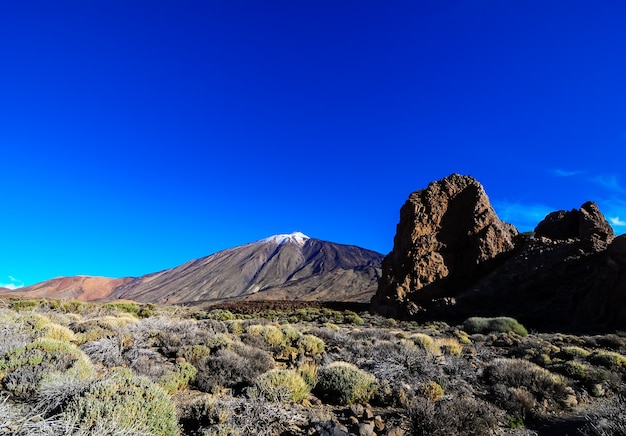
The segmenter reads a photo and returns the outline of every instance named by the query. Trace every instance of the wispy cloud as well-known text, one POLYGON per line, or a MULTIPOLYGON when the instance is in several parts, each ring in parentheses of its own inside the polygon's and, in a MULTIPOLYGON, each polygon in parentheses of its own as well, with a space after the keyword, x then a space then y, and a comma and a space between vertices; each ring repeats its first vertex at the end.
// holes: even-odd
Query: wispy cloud
POLYGON ((0 283, 0 287, 12 290, 18 289, 24 286, 23 282, 20 280, 10 275, 8 276, 9 282, 7 283, 0 283))
POLYGON ((583 171, 576 171, 561 169, 553 169, 549 171, 554 175, 560 177, 571 177, 585 174, 587 172, 583 171))
POLYGON ((603 175, 598 175, 589 179, 594 183, 610 191, 617 193, 626 193, 626 188, 622 185, 618 176, 613 174, 605 174, 603 175))
POLYGON ((554 211, 555 209, 545 205, 539 204, 529 204, 505 200, 503 201, 493 201, 492 204, 498 215, 503 221, 508 222, 514 225, 521 231, 532 231, 540 221, 544 219, 546 215, 554 211))
POLYGON ((612 225, 618 227, 626 227, 626 221, 622 220, 619 216, 614 216, 616 217, 609 217, 609 220, 612 225))

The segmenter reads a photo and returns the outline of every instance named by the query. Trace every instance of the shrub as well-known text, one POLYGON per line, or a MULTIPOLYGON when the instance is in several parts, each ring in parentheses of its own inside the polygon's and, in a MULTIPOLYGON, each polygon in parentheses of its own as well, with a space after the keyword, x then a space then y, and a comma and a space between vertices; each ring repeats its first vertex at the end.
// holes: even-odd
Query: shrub
POLYGON ((237 344, 231 349, 222 349, 197 363, 198 372, 195 383, 200 389, 206 392, 211 392, 220 387, 242 387, 251 384, 254 379, 259 375, 273 368, 275 363, 270 354, 265 351, 242 344, 237 344))
POLYGON ((91 431, 102 421, 114 423, 123 427, 131 425, 155 435, 162 435, 167 436, 179 434, 177 419, 174 407, 163 390, 154 383, 143 377, 135 376, 127 369, 115 369, 101 379, 93 382, 80 394, 70 399, 65 408, 63 414, 65 418, 74 420, 81 429, 91 431))
POLYGON ((345 362, 340 361, 331 363, 319 369, 318 374, 318 382, 315 389, 316 393, 327 401, 331 403, 346 405, 363 402, 368 402, 376 393, 378 386, 378 382, 374 376, 358 368, 355 365, 345 362))
POLYGON ((408 409, 408 414, 411 426, 412 434, 418 436, 442 436, 468 434, 479 436, 495 434, 498 412, 489 403, 473 397, 463 396, 453 396, 448 400, 434 402, 424 399, 419 399, 414 406, 408 409))
POLYGON ((298 372, 292 370, 274 369, 260 375, 255 381, 254 387, 256 388, 261 396, 272 402, 283 402, 285 401, 299 403, 303 401, 308 394, 310 389, 308 385, 298 372))
POLYGON ((443 388, 437 383, 433 381, 429 381, 421 386, 418 390, 421 396, 431 401, 435 402, 441 400, 444 394, 443 388))
POLYGON ((39 337, 44 337, 56 340, 63 342, 72 342, 76 341, 76 337, 73 331, 66 327, 55 323, 50 323, 42 328, 38 333, 39 337))
POLYGON ((298 349, 306 354, 313 355, 319 355, 323 353, 325 348, 325 344, 323 340, 311 334, 304 334, 298 339, 297 343, 298 349))
POLYGON ((533 363, 519 359, 510 359, 502 358, 496 360, 486 368, 485 375, 492 387, 497 399, 506 410, 515 409, 507 401, 512 397, 508 394, 502 395, 510 387, 524 389, 537 399, 537 403, 544 403, 551 408, 562 405, 572 391, 562 379, 549 371, 533 363), (495 389, 499 384, 501 388, 495 389))
POLYGON ((87 379, 92 377, 94 373, 93 367, 87 356, 74 345, 45 338, 41 338, 29 344, 9 351, 0 362, 0 379, 7 390, 19 397, 26 398, 35 397, 42 382, 46 379, 62 373, 81 379, 87 379))
POLYGON ((436 338, 435 343, 440 350, 445 354, 455 356, 460 356, 462 353, 462 347, 459 343, 455 338, 436 338))
POLYGON ((197 373, 197 369, 191 364, 186 362, 182 362, 177 364, 174 371, 169 371, 164 375, 160 377, 157 383, 169 394, 172 395, 187 387, 190 382, 194 379, 197 373))
POLYGON ((260 336, 265 340, 267 344, 273 347, 278 347, 284 344, 285 337, 282 331, 277 327, 273 325, 269 324, 262 325, 258 324, 251 325, 245 330, 248 334, 260 336))
POLYGON ((470 317, 463 324, 463 329, 469 333, 480 333, 499 332, 503 333, 512 332, 524 337, 528 334, 527 330, 518 321, 513 318, 507 317, 486 318, 482 317, 470 317))
POLYGON ((423 333, 416 333, 409 336, 409 340, 410 340, 418 347, 427 351, 431 354, 437 356, 441 354, 441 350, 433 338, 423 333))
POLYGON ((183 407, 180 416, 180 422, 184 429, 186 434, 202 434, 198 431, 203 427, 213 426, 225 423, 230 416, 227 410, 220 407, 215 397, 206 394, 183 407))
POLYGON ((619 369, 626 370, 626 357, 616 352, 600 350, 593 353, 587 359, 592 363, 606 367, 612 369, 619 369))
POLYGON ((568 346, 562 348, 560 352, 560 356, 567 360, 571 360, 577 358, 581 358, 586 359, 591 353, 583 348, 576 346, 568 346))

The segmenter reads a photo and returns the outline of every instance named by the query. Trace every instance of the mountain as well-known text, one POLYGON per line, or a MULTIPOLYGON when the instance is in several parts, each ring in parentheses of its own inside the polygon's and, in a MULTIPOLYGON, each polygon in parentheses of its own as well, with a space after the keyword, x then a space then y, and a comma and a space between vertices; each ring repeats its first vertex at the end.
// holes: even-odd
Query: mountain
POLYGON ((175 268, 144 276, 120 286, 110 295, 109 299, 130 299, 143 302, 176 303, 219 302, 236 299, 269 300, 299 300, 368 301, 376 290, 383 255, 354 246, 333 243, 310 238, 297 232, 286 235, 277 235, 252 243, 219 252, 210 256, 192 261, 175 268))
POLYGON ((212 255, 186 263, 174 268, 134 278, 115 279, 85 276, 56 278, 11 292, 10 294, 36 298, 43 297, 77 299, 83 301, 106 301, 125 299, 142 302, 191 304, 208 302, 215 303, 239 300, 302 300, 367 302, 376 291, 383 255, 379 253, 354 246, 334 243, 311 238, 299 232, 290 234, 276 235, 256 242, 221 251, 212 255))
POLYGON ((59 277, 29 286, 11 290, 0 288, 0 295, 23 296, 30 298, 44 298, 67 299, 83 301, 92 301, 106 299, 116 288, 129 281, 134 280, 130 278, 119 279, 93 276, 75 276, 73 277, 59 277))

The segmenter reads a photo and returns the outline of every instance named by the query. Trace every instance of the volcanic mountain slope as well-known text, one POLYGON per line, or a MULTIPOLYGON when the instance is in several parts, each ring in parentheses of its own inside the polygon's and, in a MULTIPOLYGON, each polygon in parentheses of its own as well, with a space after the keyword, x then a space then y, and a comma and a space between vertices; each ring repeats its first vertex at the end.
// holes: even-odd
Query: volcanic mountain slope
POLYGON ((22 296, 30 298, 44 298, 67 299, 83 301, 91 301, 105 299, 118 287, 134 279, 128 278, 119 279, 102 277, 86 276, 75 276, 73 277, 60 277, 42 282, 26 287, 11 290, 9 289, 0 288, 0 295, 15 296, 22 296))
POLYGON ((57 278, 1 294, 19 295, 34 298, 64 298, 85 301, 108 301, 120 299, 159 303, 189 303, 220 302, 249 299, 254 300, 305 300, 367 302, 375 294, 381 270, 382 254, 354 246, 333 243, 307 237, 300 232, 273 236, 260 241, 225 250, 200 259, 194 260, 174 268, 135 278, 114 279, 84 276, 57 278))
POLYGON ((217 302, 238 299, 272 300, 276 299, 299 300, 367 301, 376 291, 382 258, 381 254, 354 246, 338 244, 309 238, 301 233, 296 232, 288 235, 278 235, 259 241, 219 252, 210 256, 192 261, 175 268, 144 276, 117 288, 107 299, 129 299, 142 302, 178 303, 217 302))

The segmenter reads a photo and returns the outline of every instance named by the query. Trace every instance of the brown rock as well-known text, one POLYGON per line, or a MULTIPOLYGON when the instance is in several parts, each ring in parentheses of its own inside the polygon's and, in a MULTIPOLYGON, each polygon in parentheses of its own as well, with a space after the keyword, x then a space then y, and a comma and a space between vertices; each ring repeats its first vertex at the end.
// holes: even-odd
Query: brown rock
POLYGON ((453 296, 476 277, 488 271, 499 256, 514 249, 518 231, 512 226, 501 221, 497 216, 481 184, 471 177, 454 174, 444 179, 431 183, 426 189, 412 193, 402 208, 392 251, 383 260, 382 273, 377 292, 372 301, 374 310, 387 315, 410 315, 432 300, 453 296))
POLYGON ((360 423, 358 429, 358 435, 361 436, 375 436, 374 430, 374 426, 372 424, 368 423, 360 423))
POLYGON ((401 428, 397 427, 393 427, 389 429, 386 434, 388 436, 404 436, 405 433, 404 432, 401 428))
POLYGON ((594 237, 608 243, 615 237, 614 231, 595 203, 591 202, 587 202, 582 205, 580 209, 573 209, 568 212, 563 210, 550 213, 539 223, 535 229, 535 238, 544 237, 553 240, 558 240, 577 239, 588 240, 594 237))

